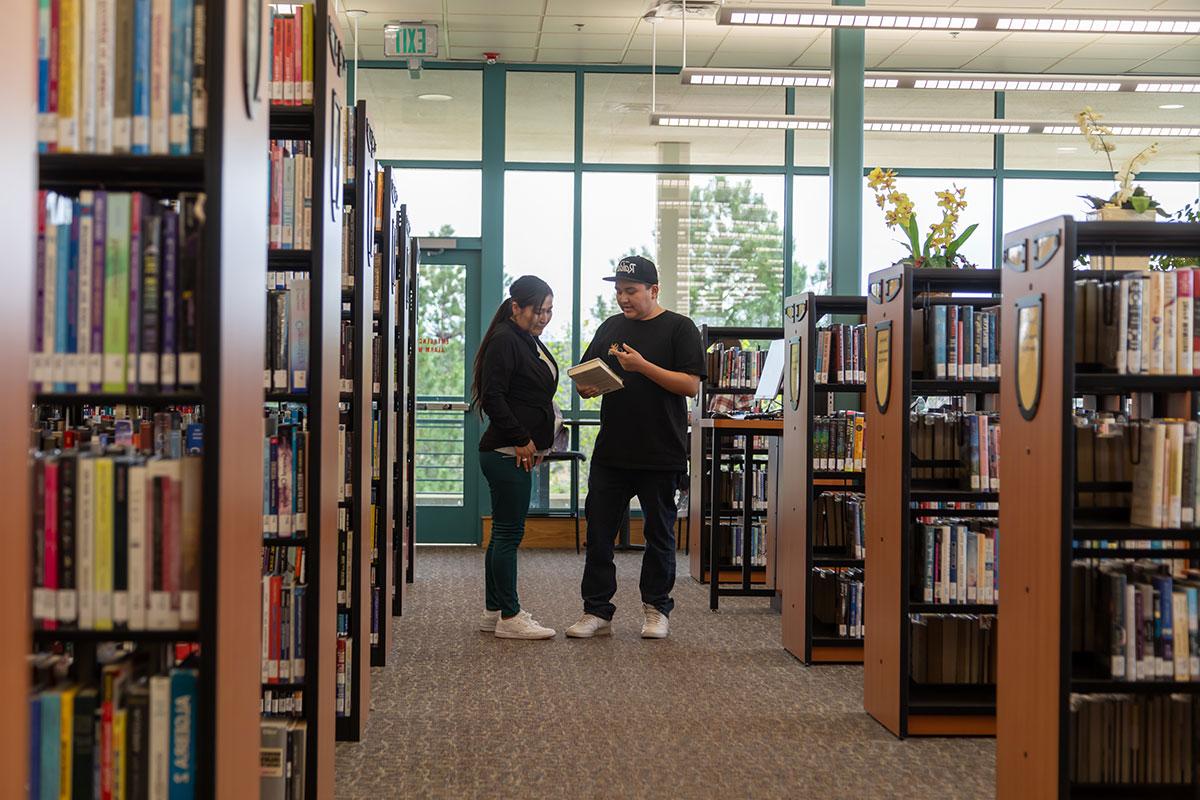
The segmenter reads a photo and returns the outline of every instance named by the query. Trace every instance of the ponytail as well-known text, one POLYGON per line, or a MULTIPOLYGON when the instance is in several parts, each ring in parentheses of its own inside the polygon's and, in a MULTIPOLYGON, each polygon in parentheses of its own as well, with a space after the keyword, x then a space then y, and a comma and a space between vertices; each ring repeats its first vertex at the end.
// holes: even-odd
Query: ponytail
POLYGON ((495 338, 501 326, 512 317, 512 304, 515 302, 519 308, 534 306, 540 307, 547 296, 553 294, 550 287, 543 279, 530 275, 525 275, 514 281, 509 290, 509 295, 501 302, 481 340, 473 365, 473 374, 470 403, 471 407, 482 416, 481 398, 483 391, 483 365, 487 350, 495 338))

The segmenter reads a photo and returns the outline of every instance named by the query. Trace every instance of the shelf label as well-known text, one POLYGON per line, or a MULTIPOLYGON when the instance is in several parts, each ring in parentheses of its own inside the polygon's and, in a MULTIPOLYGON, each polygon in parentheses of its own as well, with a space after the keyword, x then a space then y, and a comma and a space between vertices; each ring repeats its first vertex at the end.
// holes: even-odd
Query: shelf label
POLYGON ((1041 294, 1026 296, 1016 301, 1017 315, 1017 374, 1016 389, 1019 408, 1024 419, 1031 420, 1036 416, 1040 395, 1042 351, 1043 301, 1041 294))
POLYGON ((891 369, 890 359, 892 322, 889 320, 875 323, 874 362, 875 378, 874 382, 877 407, 881 413, 886 413, 890 397, 891 369))
POLYGON ((391 58, 436 58, 438 53, 438 30, 436 25, 416 23, 391 23, 384 26, 384 56, 391 58))

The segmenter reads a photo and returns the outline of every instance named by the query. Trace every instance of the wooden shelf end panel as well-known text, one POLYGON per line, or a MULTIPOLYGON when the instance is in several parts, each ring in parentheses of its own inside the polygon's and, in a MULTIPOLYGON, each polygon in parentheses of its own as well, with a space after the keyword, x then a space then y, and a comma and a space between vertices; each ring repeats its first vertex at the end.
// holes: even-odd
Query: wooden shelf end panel
POLYGON ((909 714, 907 736, 937 736, 994 737, 998 734, 996 717, 991 715, 936 715, 909 714))

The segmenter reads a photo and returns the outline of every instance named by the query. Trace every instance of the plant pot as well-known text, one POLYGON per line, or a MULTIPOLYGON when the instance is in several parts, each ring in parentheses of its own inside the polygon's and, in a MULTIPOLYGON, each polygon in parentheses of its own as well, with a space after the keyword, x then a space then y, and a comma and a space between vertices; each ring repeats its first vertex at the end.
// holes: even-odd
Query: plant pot
MULTIPOLYGON (((1088 214, 1088 219, 1094 221, 1118 222, 1134 221, 1153 222, 1157 220, 1157 213, 1152 209, 1145 212, 1138 212, 1132 209, 1118 208, 1102 208, 1088 214)), ((1149 270, 1150 256, 1110 256, 1096 255, 1092 259, 1093 268, 1103 270, 1149 270)))

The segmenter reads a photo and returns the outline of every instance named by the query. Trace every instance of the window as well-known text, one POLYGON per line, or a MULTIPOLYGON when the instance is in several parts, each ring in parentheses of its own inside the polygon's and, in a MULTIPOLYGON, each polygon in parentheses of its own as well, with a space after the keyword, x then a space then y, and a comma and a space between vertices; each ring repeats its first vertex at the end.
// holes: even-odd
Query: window
MULTIPOLYGON (((1200 104, 1186 95, 1131 92, 1112 94, 1049 92, 1008 92, 1005 98, 1005 114, 1008 118, 1058 122, 1074 126, 1076 113, 1089 106, 1102 115, 1101 124, 1133 123, 1142 124, 1175 124, 1194 125, 1200 122, 1200 104), (1183 105, 1176 109, 1161 109, 1160 105, 1183 105)), ((1109 159, 1104 153, 1093 152, 1083 136, 1079 135, 1030 135, 1005 137, 1005 166, 1010 169, 1079 170, 1110 172, 1109 159)), ((1200 170, 1200 150, 1194 137, 1176 137, 1151 138, 1119 136, 1109 140, 1117 146, 1111 155, 1112 171, 1119 170, 1127 160, 1157 140, 1161 151, 1144 168, 1155 172, 1178 171, 1194 172, 1200 170)))
POLYGON ((356 97, 367 101, 377 141, 377 159, 474 160, 481 159, 482 113, 482 72, 475 70, 448 70, 422 69, 419 78, 412 78, 408 71, 399 69, 361 69, 356 74, 356 97))
POLYGON ((479 236, 481 228, 481 173, 477 169, 397 169, 394 174, 400 203, 407 204, 412 233, 416 236, 479 236))
MULTIPOLYGON (((651 76, 646 74, 620 74, 597 73, 585 75, 585 102, 584 161, 592 163, 719 164, 752 165, 782 165, 784 133, 776 130, 680 128, 652 126, 650 122, 651 104, 651 76)), ((657 108, 659 112, 699 113, 782 114, 785 108, 785 89, 777 87, 684 87, 677 75, 659 75, 657 79, 657 108)))
MULTIPOLYGON (((906 177, 902 175, 897 178, 897 189, 908 194, 913 202, 920 232, 920 243, 928 235, 930 225, 941 219, 941 211, 937 206, 934 192, 956 186, 967 190, 966 199, 970 205, 961 213, 956 229, 960 234, 971 224, 978 223, 978 227, 959 251, 978 268, 992 268, 995 262, 992 254, 993 240, 994 180, 977 178, 936 178, 906 177)), ((867 187, 864 178, 862 237, 862 266, 861 287, 865 295, 868 275, 872 272, 885 268, 908 255, 908 250, 901 242, 902 232, 888 229, 884 223, 883 212, 877 207, 872 190, 867 187)))
POLYGON ((536 275, 549 283, 554 293, 554 316, 541 337, 559 364, 560 380, 556 401, 560 408, 570 408, 572 384, 564 373, 572 363, 573 269, 573 175, 568 172, 540 172, 507 171, 505 181, 504 275, 505 288, 519 276, 529 274, 536 275), (531 224, 530 209, 537 209, 536 224, 531 224))
POLYGON ((792 234, 793 240, 792 293, 808 291, 824 294, 831 293, 831 284, 828 266, 829 253, 830 199, 830 180, 828 176, 795 176, 793 187, 793 215, 792 234))
POLYGON ((574 161, 575 75, 571 73, 509 72, 506 77, 505 140, 506 161, 569 162, 574 161))
MULTIPOLYGON (((948 134, 930 135, 866 133, 864 137, 864 163, 868 166, 950 168, 990 168, 993 164, 993 137, 989 135, 948 134)), ((952 120, 991 119, 994 115, 994 98, 991 92, 909 89, 867 89, 865 93, 864 117, 874 119, 948 119, 952 120)))
MULTIPOLYGON (((1091 207, 1078 196, 1086 194, 1107 198, 1117 189, 1112 180, 1044 179, 1009 179, 1004 182, 1003 230, 1007 233, 1055 216, 1070 215, 1082 221, 1091 207)), ((1138 181, 1138 185, 1143 186, 1163 207, 1169 213, 1173 213, 1198 196, 1198 185, 1196 181, 1138 181)))

